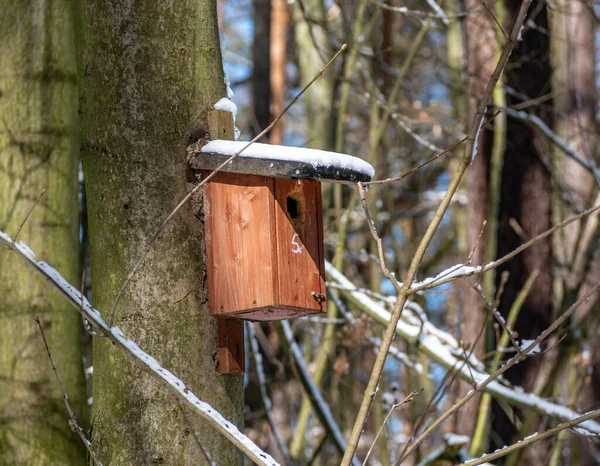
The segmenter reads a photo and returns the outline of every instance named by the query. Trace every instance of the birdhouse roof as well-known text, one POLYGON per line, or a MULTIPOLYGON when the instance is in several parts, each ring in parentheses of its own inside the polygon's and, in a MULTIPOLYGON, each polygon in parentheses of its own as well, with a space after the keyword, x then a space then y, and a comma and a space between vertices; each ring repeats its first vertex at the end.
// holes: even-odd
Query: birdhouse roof
POLYGON ((190 165, 193 169, 204 170, 215 170, 230 157, 239 153, 237 157, 220 170, 222 171, 275 177, 291 179, 314 179, 322 181, 326 181, 346 183, 370 181, 374 174, 374 169, 369 163, 357 157, 345 154, 312 149, 256 143, 247 146, 249 142, 222 140, 213 140, 202 146, 199 151, 193 150, 190 159, 190 165))

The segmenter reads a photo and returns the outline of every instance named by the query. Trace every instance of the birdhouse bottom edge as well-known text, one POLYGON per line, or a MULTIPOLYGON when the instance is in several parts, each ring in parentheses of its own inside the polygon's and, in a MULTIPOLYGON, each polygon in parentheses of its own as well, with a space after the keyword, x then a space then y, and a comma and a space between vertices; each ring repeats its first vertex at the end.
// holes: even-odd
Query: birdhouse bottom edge
POLYGON ((254 308, 225 313, 223 314, 213 314, 213 316, 221 318, 230 319, 256 321, 275 321, 287 319, 293 319, 311 315, 320 314, 324 312, 323 310, 319 309, 301 308, 289 306, 266 306, 264 307, 254 308))

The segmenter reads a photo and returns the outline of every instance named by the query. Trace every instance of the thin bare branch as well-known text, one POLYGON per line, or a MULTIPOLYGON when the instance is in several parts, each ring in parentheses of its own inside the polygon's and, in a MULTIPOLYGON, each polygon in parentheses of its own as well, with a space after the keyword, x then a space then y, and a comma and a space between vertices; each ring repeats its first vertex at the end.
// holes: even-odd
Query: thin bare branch
POLYGON ((56 379, 69 415, 71 428, 80 438, 86 447, 94 463, 98 466, 102 466, 102 463, 98 459, 92 448, 91 442, 86 438, 84 433, 78 422, 75 414, 68 400, 68 396, 63 387, 56 367, 49 348, 42 325, 38 317, 34 317, 34 320, 37 324, 39 328, 41 336, 56 379))
POLYGON ((597 409, 575 419, 562 423, 555 427, 544 432, 531 435, 511 445, 476 459, 471 460, 460 464, 459 466, 473 466, 480 465, 507 455, 517 450, 521 449, 534 443, 551 437, 567 429, 573 428, 586 421, 600 417, 600 409, 597 409))
POLYGON ((366 466, 370 455, 376 444, 383 430, 387 424, 393 412, 399 407, 405 404, 413 401, 414 397, 420 394, 423 390, 418 391, 413 391, 403 400, 399 402, 392 405, 388 412, 373 441, 363 461, 362 466, 366 466))
POLYGON ((32 212, 46 192, 46 189, 43 189, 38 197, 31 207, 19 227, 14 237, 14 240, 15 244, 21 231, 23 227, 27 221, 32 212))
POLYGON ((209 466, 217 466, 212 460, 204 447, 201 443, 198 434, 186 413, 183 404, 179 398, 176 398, 176 400, 183 418, 187 425, 193 437, 196 444, 200 450, 209 466))

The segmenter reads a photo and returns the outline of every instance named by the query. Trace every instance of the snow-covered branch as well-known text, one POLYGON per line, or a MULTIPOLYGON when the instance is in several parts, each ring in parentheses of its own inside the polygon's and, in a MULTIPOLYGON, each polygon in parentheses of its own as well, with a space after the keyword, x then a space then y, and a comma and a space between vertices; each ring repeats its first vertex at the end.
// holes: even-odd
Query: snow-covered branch
POLYGON ((51 282, 83 315, 96 329, 109 339, 140 367, 164 385, 195 412, 206 421, 257 464, 267 466, 278 466, 277 462, 269 455, 263 451, 247 437, 231 422, 227 420, 209 404, 199 399, 179 378, 163 367, 152 356, 145 352, 132 340, 127 338, 121 329, 117 326, 109 327, 98 310, 93 308, 77 289, 67 282, 58 271, 43 261, 37 261, 34 252, 23 242, 14 243, 12 239, 5 233, 0 230, 0 241, 24 259, 36 270, 51 282))
MULTIPOLYGON (((460 377, 468 382, 477 384, 488 378, 489 374, 483 370, 483 364, 471 355, 468 368, 464 362, 464 353, 459 344, 453 336, 439 329, 428 321, 423 322, 411 321, 409 314, 403 314, 396 328, 396 334, 411 343, 415 344, 419 350, 447 369, 456 369, 460 377)), ((482 389, 495 397, 506 401, 513 405, 530 408, 542 414, 564 421, 571 421, 581 415, 566 407, 542 398, 532 393, 527 393, 520 387, 510 386, 504 379, 498 378, 482 389)), ((384 326, 390 322, 391 313, 381 305, 360 291, 344 291, 360 309, 384 326)), ((342 290, 352 290, 357 288, 343 274, 335 269, 330 263, 326 261, 326 271, 330 279, 340 285, 342 290)), ((587 421, 580 425, 593 434, 600 434, 600 423, 593 421, 587 421)))

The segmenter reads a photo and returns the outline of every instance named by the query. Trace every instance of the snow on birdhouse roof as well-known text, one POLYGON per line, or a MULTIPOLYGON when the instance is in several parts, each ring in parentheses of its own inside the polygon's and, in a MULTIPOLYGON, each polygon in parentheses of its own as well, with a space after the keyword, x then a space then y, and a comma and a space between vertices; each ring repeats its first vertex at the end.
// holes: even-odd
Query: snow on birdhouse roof
POLYGON ((248 142, 223 140, 213 140, 204 145, 199 151, 194 151, 190 159, 190 166, 195 169, 204 170, 214 170, 234 154, 243 151, 225 167, 223 171, 267 176, 292 179, 315 179, 326 181, 347 183, 370 181, 374 174, 374 169, 370 164, 359 158, 350 155, 320 150, 258 143, 254 143, 248 146, 248 142))

